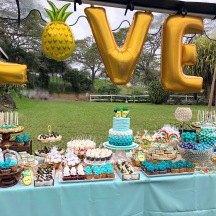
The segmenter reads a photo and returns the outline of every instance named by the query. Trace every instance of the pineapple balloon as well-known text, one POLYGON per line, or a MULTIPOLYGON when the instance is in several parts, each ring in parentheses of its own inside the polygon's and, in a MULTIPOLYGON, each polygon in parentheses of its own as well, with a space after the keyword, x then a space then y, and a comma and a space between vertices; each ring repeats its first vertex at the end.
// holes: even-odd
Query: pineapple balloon
POLYGON ((71 56, 74 50, 75 46, 74 38, 70 28, 65 22, 68 17, 73 13, 71 12, 66 12, 67 8, 71 5, 69 3, 65 5, 60 9, 59 9, 50 1, 48 1, 49 5, 51 6, 52 10, 45 9, 51 20, 52 21, 45 26, 42 36, 42 44, 43 52, 50 58, 59 61, 66 59, 71 56))

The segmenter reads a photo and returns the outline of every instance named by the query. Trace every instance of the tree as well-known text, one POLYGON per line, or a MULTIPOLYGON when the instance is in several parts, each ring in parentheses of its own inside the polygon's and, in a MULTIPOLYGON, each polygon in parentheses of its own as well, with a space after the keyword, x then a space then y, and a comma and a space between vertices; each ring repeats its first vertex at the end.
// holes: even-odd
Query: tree
POLYGON ((83 70, 89 72, 91 75, 91 79, 92 83, 91 90, 92 92, 94 89, 94 85, 96 74, 100 73, 103 69, 104 66, 95 42, 93 38, 94 37, 86 37, 85 39, 79 40, 76 41, 76 45, 74 53, 71 58, 72 64, 81 66, 81 70, 83 70))
MULTIPOLYGON (((159 72, 159 59, 157 56, 157 52, 159 48, 161 43, 161 38, 160 40, 161 35, 159 33, 155 35, 157 36, 148 35, 147 37, 140 56, 136 65, 133 76, 132 75, 131 82, 134 86, 135 85, 137 81, 141 81, 147 84, 158 76, 159 72)), ((122 28, 113 34, 115 38, 116 42, 119 47, 123 46, 125 40, 128 32, 128 28, 122 28)))
POLYGON ((1 46, 4 46, 4 48, 10 47, 23 49, 28 52, 31 51, 40 51, 41 49, 41 37, 43 29, 46 23, 42 20, 40 15, 38 11, 34 10, 29 15, 26 19, 22 20, 19 27, 18 26, 16 21, 7 19, 0 19, 0 42, 1 46))
POLYGON ((91 81, 88 77, 88 72, 81 72, 77 69, 75 68, 71 68, 73 69, 67 69, 62 76, 63 80, 68 82, 71 83, 72 89, 74 92, 79 93, 89 91, 91 87, 91 81))
POLYGON ((150 35, 148 35, 141 54, 137 63, 135 70, 135 77, 137 77, 139 81, 140 77, 142 82, 143 81, 144 84, 148 84, 159 76, 159 72, 160 60, 157 53, 161 44, 161 34, 157 34, 156 36, 150 35))
POLYGON ((207 98, 209 96, 212 80, 213 78, 214 68, 216 64, 216 42, 205 37, 201 36, 195 38, 192 42, 196 46, 197 52, 196 64, 193 66, 188 66, 184 68, 185 73, 190 75, 199 76, 203 77, 203 83, 204 93, 207 98))

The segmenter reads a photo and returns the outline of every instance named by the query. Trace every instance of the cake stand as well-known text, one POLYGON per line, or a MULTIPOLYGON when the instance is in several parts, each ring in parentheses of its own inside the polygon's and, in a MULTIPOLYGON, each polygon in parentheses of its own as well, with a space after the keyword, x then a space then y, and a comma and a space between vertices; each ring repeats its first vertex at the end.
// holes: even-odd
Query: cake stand
POLYGON ((138 144, 134 143, 130 144, 132 145, 126 146, 116 146, 109 144, 108 140, 107 142, 104 142, 103 145, 105 147, 112 150, 115 150, 115 154, 114 159, 116 161, 119 159, 123 159, 127 161, 126 151, 134 149, 138 147, 138 144))
POLYGON ((2 146, 11 145, 10 138, 11 134, 19 133, 23 131, 24 129, 24 127, 22 126, 17 127, 19 128, 11 129, 0 129, 0 134, 2 134, 2 139, 1 144, 2 146))

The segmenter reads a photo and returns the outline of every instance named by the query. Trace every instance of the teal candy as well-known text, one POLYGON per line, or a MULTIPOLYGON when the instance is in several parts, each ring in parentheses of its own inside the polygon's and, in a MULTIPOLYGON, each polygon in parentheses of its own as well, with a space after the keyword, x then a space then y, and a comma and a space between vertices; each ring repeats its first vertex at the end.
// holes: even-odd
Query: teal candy
POLYGON ((196 133, 194 132, 183 132, 182 135, 182 142, 196 142, 197 141, 196 138, 196 133))
POLYGON ((199 133, 198 138, 200 143, 203 143, 208 144, 212 146, 214 146, 214 145, 216 142, 216 134, 213 129, 201 129, 203 130, 199 133))
POLYGON ((28 134, 24 134, 23 139, 24 143, 25 142, 29 141, 29 135, 28 134))
POLYGON ((0 165, 1 169, 4 163, 4 161, 0 161, 0 165))
POLYGON ((11 160, 9 164, 10 167, 18 165, 17 164, 17 162, 15 160, 11 160))
POLYGON ((19 143, 22 143, 23 142, 23 138, 19 135, 17 135, 15 141, 19 143))

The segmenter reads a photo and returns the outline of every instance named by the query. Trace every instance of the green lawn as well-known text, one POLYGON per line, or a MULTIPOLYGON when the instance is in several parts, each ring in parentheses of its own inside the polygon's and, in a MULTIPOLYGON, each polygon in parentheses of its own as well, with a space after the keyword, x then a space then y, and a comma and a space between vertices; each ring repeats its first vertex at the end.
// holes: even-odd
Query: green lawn
MULTIPOLYGON (((131 126, 135 135, 137 131, 142 131, 147 128, 152 133, 156 130, 160 129, 164 124, 176 123, 174 115, 175 109, 179 106, 169 105, 137 104, 133 103, 126 104, 124 103, 80 102, 69 102, 51 101, 35 100, 23 98, 21 99, 15 98, 19 114, 19 124, 23 125, 25 128, 23 133, 28 133, 33 141, 33 150, 37 149, 43 146, 44 144, 38 142, 36 138, 40 133, 47 133, 47 126, 51 125, 53 130, 58 132, 63 137, 62 141, 58 143, 59 146, 66 147, 66 143, 74 137, 81 136, 90 136, 94 138, 97 144, 99 144, 107 140, 108 131, 112 126, 112 118, 114 114, 113 110, 117 106, 123 106, 127 105, 130 110, 131 126)), ((193 112, 193 120, 196 120, 197 112, 200 109, 207 109, 207 106, 190 106, 193 112)))

